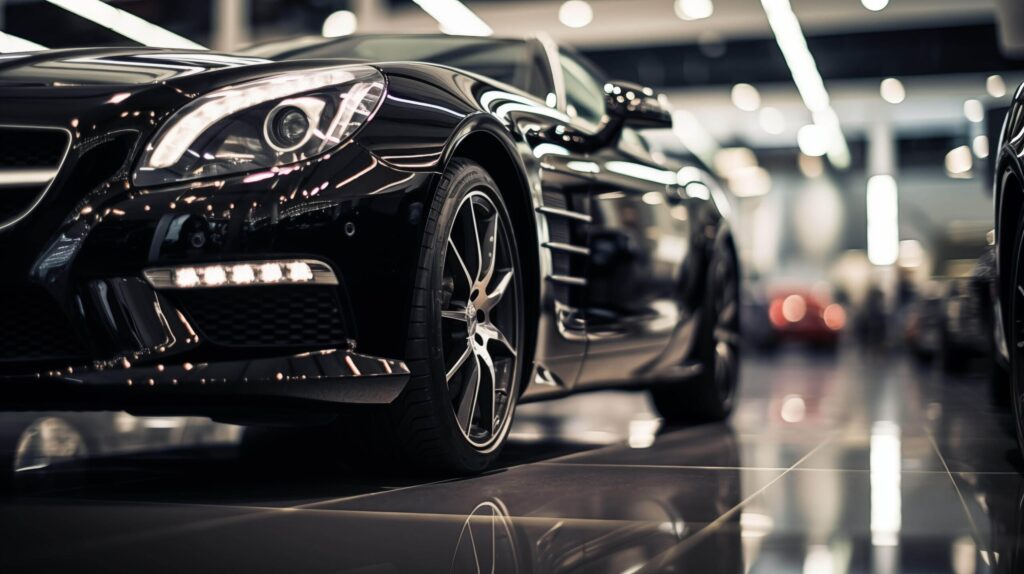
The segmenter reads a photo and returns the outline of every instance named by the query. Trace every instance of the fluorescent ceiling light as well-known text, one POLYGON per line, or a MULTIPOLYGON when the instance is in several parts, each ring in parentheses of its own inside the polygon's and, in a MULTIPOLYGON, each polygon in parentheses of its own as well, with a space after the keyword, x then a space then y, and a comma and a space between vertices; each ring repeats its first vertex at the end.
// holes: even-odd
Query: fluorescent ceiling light
POLYGON ((116 33, 146 46, 185 49, 206 49, 203 46, 120 9, 111 6, 99 0, 47 0, 48 2, 111 30, 116 33))
POLYGON ((899 242, 898 193, 896 180, 891 175, 876 175, 869 179, 867 187, 867 236, 868 258, 871 263, 878 266, 890 265, 896 262, 899 254, 899 242))
POLYGON ((889 3, 889 0, 861 0, 863 6, 869 10, 874 11, 880 11, 887 7, 889 3))
POLYGON ((29 51, 45 50, 46 47, 16 36, 0 32, 0 53, 22 52, 29 51))
POLYGON ((786 61, 805 106, 811 111, 816 125, 823 131, 828 143, 827 157, 837 168, 846 169, 850 164, 850 152, 836 115, 830 104, 829 96, 815 62, 808 48, 804 34, 788 0, 761 0, 774 35, 786 61))
POLYGON ((439 23, 441 31, 447 34, 456 35, 479 36, 489 36, 493 34, 493 30, 482 20, 459 0, 412 0, 439 23))

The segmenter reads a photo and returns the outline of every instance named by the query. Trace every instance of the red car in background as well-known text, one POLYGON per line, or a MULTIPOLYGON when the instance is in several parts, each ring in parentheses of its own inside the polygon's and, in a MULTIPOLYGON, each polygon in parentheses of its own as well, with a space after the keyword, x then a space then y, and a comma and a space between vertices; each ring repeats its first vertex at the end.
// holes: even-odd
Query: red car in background
POLYGON ((824 347, 834 347, 838 343, 840 335, 847 322, 846 310, 840 304, 826 300, 808 290, 789 289, 774 291, 768 307, 768 316, 775 342, 796 341, 824 347))

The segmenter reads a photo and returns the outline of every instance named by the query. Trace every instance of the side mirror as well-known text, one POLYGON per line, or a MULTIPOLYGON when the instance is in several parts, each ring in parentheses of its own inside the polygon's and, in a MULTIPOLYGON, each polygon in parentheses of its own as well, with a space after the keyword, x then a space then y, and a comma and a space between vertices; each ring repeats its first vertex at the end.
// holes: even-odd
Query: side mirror
POLYGON ((670 128, 672 124, 672 117, 666 101, 650 88, 629 82, 621 81, 613 81, 605 84, 604 88, 607 105, 608 115, 619 119, 624 125, 635 128, 670 128))

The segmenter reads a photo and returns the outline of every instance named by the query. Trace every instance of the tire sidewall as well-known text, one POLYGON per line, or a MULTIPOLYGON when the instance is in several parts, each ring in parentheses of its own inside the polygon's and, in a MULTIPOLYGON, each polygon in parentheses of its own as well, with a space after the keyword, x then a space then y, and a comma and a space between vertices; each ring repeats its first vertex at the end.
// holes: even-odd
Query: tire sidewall
MULTIPOLYGON (((712 255, 709 262, 704 303, 706 319, 703 323, 702 344, 702 360, 707 367, 708 375, 705 383, 715 388, 714 392, 720 394, 717 385, 717 342, 714 335, 718 320, 715 302, 716 293, 725 287, 716 284, 715 273, 717 265, 724 264, 730 266, 734 288, 733 299, 736 307, 734 323, 736 335, 739 336, 741 327, 740 320, 741 291, 738 265, 724 236, 720 236, 716 241, 712 255)), ((728 396, 720 400, 722 419, 730 413, 734 406, 739 384, 739 374, 741 366, 741 355, 739 345, 734 343, 731 347, 733 356, 732 377, 728 396)))
POLYGON ((1016 325, 1017 319, 1024 310, 1020 308, 1022 297, 1018 296, 1017 286, 1021 284, 1022 274, 1024 270, 1021 259, 1024 254, 1024 213, 1018 220, 1013 246, 1013 269, 1011 277, 1012 283, 1006 291, 1010 299, 1010 314, 1009 337, 1011 385, 1011 406, 1014 419, 1014 426, 1020 450, 1024 454, 1024 424, 1020 394, 1024 381, 1024 368, 1019 346, 1020 331, 1016 325))

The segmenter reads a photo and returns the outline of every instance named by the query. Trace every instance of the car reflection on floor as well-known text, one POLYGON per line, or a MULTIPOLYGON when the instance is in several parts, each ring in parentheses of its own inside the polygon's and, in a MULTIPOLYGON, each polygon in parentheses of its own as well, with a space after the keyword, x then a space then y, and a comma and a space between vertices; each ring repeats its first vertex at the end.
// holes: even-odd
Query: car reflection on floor
POLYGON ((900 356, 866 356, 848 349, 835 356, 784 353, 747 361, 738 409, 729 424, 663 429, 641 393, 598 393, 522 407, 501 465, 490 473, 472 478, 412 477, 336 464, 328 442, 311 430, 241 435, 239 428, 196 419, 133 418, 122 414, 5 414, 2 426, 14 479, 0 502, 0 569, 179 572, 197 568, 254 572, 656 572, 851 572, 950 571, 960 574, 1021 571, 1024 486, 1007 415, 988 404, 984 376, 947 378, 900 356))
POLYGON ((123 412, 49 413, 6 413, 0 416, 0 466, 14 473, 45 470, 56 464, 65 464, 84 459, 185 447, 207 446, 237 443, 242 431, 239 427, 214 423, 205 418, 187 417, 135 417, 123 412))

